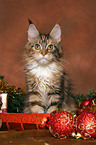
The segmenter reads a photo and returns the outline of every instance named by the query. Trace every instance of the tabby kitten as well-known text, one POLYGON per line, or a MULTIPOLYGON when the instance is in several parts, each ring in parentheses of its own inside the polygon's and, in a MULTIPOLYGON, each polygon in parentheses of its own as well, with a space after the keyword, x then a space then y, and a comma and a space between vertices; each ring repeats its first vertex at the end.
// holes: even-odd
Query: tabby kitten
POLYGON ((55 110, 57 110, 62 107, 62 110, 65 110, 70 112, 75 110, 75 106, 73 98, 71 97, 69 80, 68 79, 64 71, 63 65, 61 63, 61 59, 63 52, 62 53, 61 40, 61 29, 59 25, 57 23, 49 34, 40 34, 37 29, 33 23, 30 23, 28 30, 28 42, 25 49, 25 66, 26 64, 25 71, 26 77, 27 91, 27 95, 25 100, 25 104, 24 113, 50 113, 55 110))

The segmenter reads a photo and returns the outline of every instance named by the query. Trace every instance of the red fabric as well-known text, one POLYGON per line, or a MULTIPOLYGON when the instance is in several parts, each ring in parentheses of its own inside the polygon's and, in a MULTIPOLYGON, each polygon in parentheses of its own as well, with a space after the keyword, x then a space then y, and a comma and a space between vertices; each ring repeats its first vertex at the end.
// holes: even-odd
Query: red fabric
POLYGON ((1 129, 1 130, 10 129, 21 130, 32 129, 36 128, 38 129, 43 127, 41 126, 45 127, 46 123, 48 117, 50 117, 50 114, 40 114, 24 113, 0 113, 0 117, 1 117, 3 123, 4 123, 1 129))

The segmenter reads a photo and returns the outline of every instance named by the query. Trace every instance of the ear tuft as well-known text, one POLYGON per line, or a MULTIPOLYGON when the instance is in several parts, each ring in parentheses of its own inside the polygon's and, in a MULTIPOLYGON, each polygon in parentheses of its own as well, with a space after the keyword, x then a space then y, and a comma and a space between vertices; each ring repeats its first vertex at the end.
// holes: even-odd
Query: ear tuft
POLYGON ((28 18, 29 25, 34 23, 28 18))
POLYGON ((51 32, 50 33, 51 38, 54 39, 55 42, 59 43, 61 40, 61 29, 59 24, 56 24, 53 28, 51 32))

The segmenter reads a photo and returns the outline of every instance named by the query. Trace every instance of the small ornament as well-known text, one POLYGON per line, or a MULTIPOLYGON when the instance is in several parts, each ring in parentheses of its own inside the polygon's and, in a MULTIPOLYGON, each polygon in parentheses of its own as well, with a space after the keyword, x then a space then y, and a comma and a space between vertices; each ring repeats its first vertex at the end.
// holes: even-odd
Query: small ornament
POLYGON ((87 98, 85 98, 81 103, 80 108, 83 108, 87 106, 88 104, 89 106, 90 100, 87 98))
POLYGON ((82 137, 80 133, 73 132, 72 134, 72 138, 73 137, 77 139, 80 139, 82 137))
POLYGON ((90 100, 90 102, 92 105, 96 105, 96 96, 93 96, 90 100))
POLYGON ((96 112, 93 112, 92 107, 93 106, 89 107, 91 106, 87 106, 83 111, 78 117, 76 121, 76 130, 78 134, 79 132, 84 139, 96 138, 96 112))
POLYGON ((74 120, 75 120, 73 115, 72 114, 65 111, 56 111, 58 112, 54 111, 51 115, 49 121, 49 130, 52 134, 54 136, 58 138, 64 138, 69 137, 72 133, 73 131, 74 133, 74 120))
POLYGON ((90 111, 95 112, 96 114, 96 96, 95 96, 91 98, 90 101, 90 111))
POLYGON ((77 114, 78 117, 83 111, 84 110, 79 108, 77 111, 76 115, 77 114))
POLYGON ((44 117, 42 120, 41 124, 39 126, 42 128, 47 127, 48 129, 49 125, 49 117, 44 117))
POLYGON ((81 102, 80 106, 77 111, 77 116, 78 116, 82 113, 85 108, 86 107, 90 104, 90 100, 87 98, 86 98, 81 102))

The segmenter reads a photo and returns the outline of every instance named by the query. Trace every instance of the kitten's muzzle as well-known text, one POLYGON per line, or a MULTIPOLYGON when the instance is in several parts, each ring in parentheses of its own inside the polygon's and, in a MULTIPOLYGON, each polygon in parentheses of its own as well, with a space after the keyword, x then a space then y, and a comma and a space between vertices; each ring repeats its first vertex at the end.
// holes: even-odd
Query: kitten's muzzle
POLYGON ((49 61, 45 58, 41 58, 39 61, 40 64, 44 64, 43 65, 48 63, 49 61))
POLYGON ((47 49, 42 49, 41 52, 41 53, 44 57, 47 53, 47 49))

